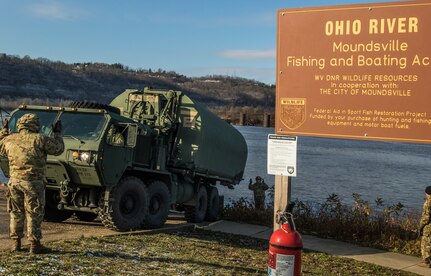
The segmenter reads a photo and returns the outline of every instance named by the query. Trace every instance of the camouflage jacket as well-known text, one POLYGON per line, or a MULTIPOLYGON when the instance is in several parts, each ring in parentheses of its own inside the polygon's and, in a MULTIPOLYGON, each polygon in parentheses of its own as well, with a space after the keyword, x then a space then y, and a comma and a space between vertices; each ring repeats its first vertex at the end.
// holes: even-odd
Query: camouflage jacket
POLYGON ((253 191, 256 196, 259 196, 264 197, 265 195, 265 191, 268 190, 269 187, 268 186, 264 181, 258 181, 253 184, 249 184, 249 189, 253 191))
POLYGON ((108 132, 107 136, 107 140, 111 145, 124 146, 125 142, 123 135, 115 130, 115 127, 111 127, 108 132))
POLYGON ((17 133, 9 135, 7 129, 3 129, 0 133, 0 155, 6 155, 9 161, 9 172, 10 178, 20 180, 28 181, 43 180, 45 174, 45 170, 47 155, 60 155, 64 150, 64 145, 62 137, 58 134, 54 134, 54 139, 38 133, 34 133, 24 129, 17 133))
POLYGON ((420 221, 419 228, 421 229, 430 223, 431 207, 431 197, 430 195, 426 195, 426 199, 424 204, 423 209, 422 215, 420 221))

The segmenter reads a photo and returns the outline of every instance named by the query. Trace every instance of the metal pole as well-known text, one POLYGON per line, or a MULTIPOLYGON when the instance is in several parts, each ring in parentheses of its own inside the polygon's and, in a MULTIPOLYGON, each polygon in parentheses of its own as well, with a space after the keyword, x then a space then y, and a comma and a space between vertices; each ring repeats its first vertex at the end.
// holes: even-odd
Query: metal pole
POLYGON ((240 113, 240 120, 239 125, 243 126, 246 125, 246 114, 244 113, 240 113))
POLYGON ((0 107, 0 117, 1 127, 3 127, 3 109, 1 108, 1 104, 0 107))
POLYGON ((263 127, 267 127, 266 128, 270 127, 270 125, 271 115, 269 114, 264 114, 263 127))

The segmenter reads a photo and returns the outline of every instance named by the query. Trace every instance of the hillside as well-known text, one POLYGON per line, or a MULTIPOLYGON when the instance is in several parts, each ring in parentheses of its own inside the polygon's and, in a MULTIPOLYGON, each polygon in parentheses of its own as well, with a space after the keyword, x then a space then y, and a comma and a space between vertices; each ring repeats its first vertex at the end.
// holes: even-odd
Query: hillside
POLYGON ((172 72, 167 72, 161 69, 154 71, 150 69, 141 69, 133 70, 121 64, 85 63, 66 64, 60 61, 53 61, 43 58, 32 59, 28 56, 22 57, 0 54, 0 106, 7 108, 14 108, 22 102, 40 104, 63 104, 69 101, 82 100, 94 101, 109 103, 114 97, 127 88, 142 88, 148 86, 155 88, 179 90, 184 91, 196 100, 213 109, 235 109, 247 107, 267 112, 271 112, 274 108, 275 94, 275 87, 252 80, 225 76, 213 76, 192 78, 172 72))

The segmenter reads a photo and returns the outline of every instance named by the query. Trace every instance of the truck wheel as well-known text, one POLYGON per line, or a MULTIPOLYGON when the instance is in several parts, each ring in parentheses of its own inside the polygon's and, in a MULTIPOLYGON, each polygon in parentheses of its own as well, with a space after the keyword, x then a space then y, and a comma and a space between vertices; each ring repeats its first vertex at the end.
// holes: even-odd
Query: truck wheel
POLYGON ((188 223, 189 222, 198 223, 203 221, 206 215, 208 199, 207 190, 205 186, 201 186, 196 196, 196 205, 194 206, 185 206, 185 217, 188 223))
POLYGON ((73 212, 66 210, 58 210, 57 206, 60 200, 60 198, 58 192, 49 190, 46 190, 46 203, 45 208, 44 219, 45 221, 54 222, 61 222, 65 220, 66 220, 72 216, 73 212))
POLYGON ((216 221, 218 218, 220 211, 219 197, 219 193, 217 187, 209 187, 208 190, 208 205, 205 220, 210 221, 216 221))
POLYGON ((117 186, 111 191, 108 208, 104 207, 99 213, 103 224, 109 228, 118 231, 138 230, 143 224, 145 218, 148 213, 148 191, 142 180, 136 177, 130 176, 131 177, 126 177, 120 180, 117 186))
POLYGON ((148 187, 149 200, 149 204, 148 215, 146 216, 144 228, 158 228, 162 227, 165 223, 169 214, 170 206, 170 193, 168 188, 164 182, 156 180, 151 183, 148 187))
POLYGON ((98 216, 99 215, 94 213, 88 212, 75 212, 75 215, 78 220, 87 222, 91 222, 95 220, 98 216))

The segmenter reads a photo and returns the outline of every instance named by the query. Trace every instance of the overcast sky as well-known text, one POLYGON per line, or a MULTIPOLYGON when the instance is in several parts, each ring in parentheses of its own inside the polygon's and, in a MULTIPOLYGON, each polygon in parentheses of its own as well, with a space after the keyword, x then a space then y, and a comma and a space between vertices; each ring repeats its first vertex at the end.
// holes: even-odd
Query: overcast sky
POLYGON ((337 1, 257 0, 136 0, 125 1, 103 0, 67 0, 63 1, 13 0, 0 0, 0 53, 23 56, 28 55, 32 58, 40 57, 72 63, 79 62, 121 63, 135 69, 138 68, 172 70, 188 76, 200 76, 216 74, 249 78, 271 84, 275 82, 276 11, 282 8, 376 2, 380 1, 342 0, 337 1))

